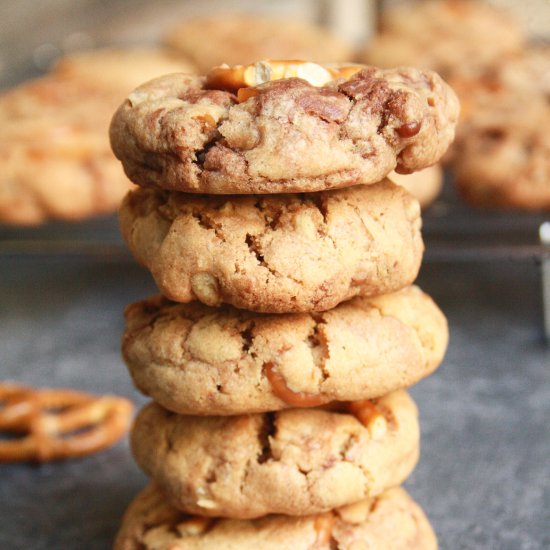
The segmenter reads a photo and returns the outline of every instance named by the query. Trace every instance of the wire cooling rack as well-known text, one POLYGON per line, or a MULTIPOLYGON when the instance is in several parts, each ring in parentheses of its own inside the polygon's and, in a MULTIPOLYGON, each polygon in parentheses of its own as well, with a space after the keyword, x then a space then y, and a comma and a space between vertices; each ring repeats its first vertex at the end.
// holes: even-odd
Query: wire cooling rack
MULTIPOLYGON (((441 196, 435 203, 423 212, 423 234, 426 247, 424 262, 447 262, 544 261, 550 255, 550 237, 544 243, 539 235, 541 226, 550 220, 548 213, 519 212, 475 209, 465 204, 457 196, 448 180, 441 196)), ((51 222, 38 227, 24 228, 0 225, 0 257, 34 258, 38 257, 75 258, 124 261, 130 259, 130 255, 120 236, 116 215, 76 223, 64 222, 51 222)))
MULTIPOLYGON (((423 213, 423 234, 426 247, 424 263, 471 263, 533 261, 540 265, 542 286, 542 299, 547 339, 550 343, 550 222, 546 214, 516 212, 477 210, 460 203, 447 181, 442 197, 423 213)), ((0 271, 3 259, 38 259, 62 261, 119 262, 132 262, 131 256, 120 235, 116 216, 111 216, 78 223, 52 222, 36 228, 18 228, 0 225, 0 271)))

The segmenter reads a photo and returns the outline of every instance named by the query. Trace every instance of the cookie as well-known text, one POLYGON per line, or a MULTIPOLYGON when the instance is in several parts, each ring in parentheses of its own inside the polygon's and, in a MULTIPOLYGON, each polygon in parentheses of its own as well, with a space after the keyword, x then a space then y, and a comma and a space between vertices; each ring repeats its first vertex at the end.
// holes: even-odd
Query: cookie
POLYGON ((322 314, 261 315, 228 307, 213 309, 199 303, 177 304, 159 296, 129 306, 126 310, 126 329, 123 340, 123 354, 136 386, 164 407, 179 414, 198 415, 227 415, 280 410, 289 407, 312 407, 336 400, 343 401, 377 398, 397 389, 410 386, 429 374, 441 363, 448 340, 447 324, 444 316, 430 298, 416 287, 409 287, 396 293, 372 298, 356 298, 322 314))
POLYGON ((443 171, 440 165, 434 165, 420 171, 409 174, 400 174, 393 172, 388 175, 388 179, 397 184, 402 186, 418 200, 422 208, 428 207, 437 197, 440 193, 443 185, 443 171))
POLYGON ((90 90, 79 82, 51 76, 47 76, 22 85, 0 97, 0 221, 13 224, 30 225, 53 219, 75 220, 114 211, 131 186, 110 150, 105 134, 114 98, 99 90, 90 90))
POLYGON ((110 149, 108 137, 109 122, 116 107, 127 92, 139 82, 166 71, 182 70, 186 64, 173 62, 172 58, 157 50, 115 50, 84 53, 62 60, 51 74, 21 85, 0 95, 0 222, 25 225, 41 223, 49 219, 75 220, 115 211, 131 185, 110 149), (147 61, 142 67, 141 60, 147 61))
POLYGON ((550 210, 550 138, 546 129, 550 124, 550 117, 542 111, 537 126, 525 127, 520 123, 517 127, 510 124, 475 128, 466 139, 457 144, 453 169, 458 190, 466 201, 476 206, 489 207, 518 208, 528 210, 550 210))
POLYGON ((467 124, 480 122, 493 125, 499 121, 503 127, 509 119, 519 121, 523 119, 523 125, 535 125, 550 94, 550 47, 530 47, 519 53, 507 56, 492 64, 479 73, 462 73, 454 75, 450 80, 451 85, 461 99, 460 127, 456 140, 465 139, 470 129, 467 124))
POLYGON ((401 3, 383 12, 381 28, 381 32, 368 43, 362 57, 364 62, 383 67, 392 67, 404 65, 411 65, 425 69, 435 70, 444 77, 466 70, 472 70, 489 65, 504 55, 521 50, 524 46, 526 39, 520 24, 509 14, 487 3, 473 0, 426 0, 422 2, 401 3))
POLYGON ((526 48, 520 52, 500 59, 498 63, 491 67, 487 72, 492 75, 493 79, 498 81, 499 85, 506 90, 513 90, 520 94, 532 95, 542 97, 547 100, 550 95, 550 46, 534 46, 526 48))
POLYGON ((337 509, 325 514, 304 517, 270 516, 253 520, 237 520, 208 518, 186 515, 170 505, 155 484, 151 483, 131 503, 125 515, 114 545, 114 550, 168 550, 176 548, 180 550, 279 550, 283 549, 302 550, 437 550, 436 537, 423 511, 402 488, 391 489, 376 497, 337 509))
POLYGON ((416 406, 406 392, 400 390, 377 400, 340 404, 336 410, 308 409, 289 409, 273 413, 206 417, 177 415, 153 403, 145 407, 137 417, 131 436, 132 450, 137 463, 159 486, 173 505, 187 513, 248 519, 274 513, 293 515, 309 515, 375 496, 403 482, 415 466, 419 453, 419 431, 416 406))
POLYGON ((260 59, 309 59, 315 62, 338 62, 352 60, 353 52, 351 46, 321 27, 306 22, 255 15, 233 13, 189 19, 178 24, 167 34, 165 42, 191 60, 204 74, 213 67, 225 63, 231 65, 248 64, 260 59))
POLYGON ((226 303, 252 311, 277 313, 326 310, 353 296, 384 294, 407 286, 417 277, 423 250, 419 204, 406 191, 387 181, 370 186, 358 185, 350 188, 312 194, 221 196, 209 197, 147 189, 137 189, 128 195, 121 206, 120 217, 122 233, 136 259, 150 270, 161 292, 170 299, 184 303, 197 299, 210 306, 226 303))
POLYGON ((550 96, 550 48, 529 49, 522 54, 506 58, 476 79, 455 79, 457 89, 467 98, 465 111, 451 159, 451 163, 457 187, 462 196, 471 204, 484 207, 504 207, 531 210, 550 209, 550 138, 545 130, 550 123, 548 100, 550 96))
MULTIPOLYGON (((413 172, 434 164, 444 153, 453 139, 459 108, 455 94, 435 73, 409 68, 382 70, 371 67, 364 68, 349 78, 338 78, 330 82, 317 78, 328 70, 310 63, 305 70, 299 70, 299 62, 289 62, 302 78, 283 78, 248 87, 246 75, 259 76, 258 82, 272 77, 274 62, 266 61, 250 67, 227 69, 230 74, 220 81, 218 70, 212 72, 210 80, 186 75, 171 75, 154 80, 132 92, 114 115, 110 130, 112 149, 122 163, 129 178, 137 184, 181 191, 214 194, 245 194, 319 191, 362 183, 371 184, 381 180, 394 169, 401 173, 413 172), (307 78, 325 84, 317 86, 310 84, 307 78)), ((281 71, 286 75, 294 71, 281 71)))
MULTIPOLYGON (((182 56, 169 49, 150 47, 133 47, 131 48, 107 48, 84 51, 66 55, 58 60, 53 68, 53 73, 66 78, 73 78, 95 87, 99 86, 106 89, 115 89, 119 95, 121 101, 128 92, 147 81, 164 74, 179 72, 195 73, 197 69, 195 65, 182 56)), ((119 105, 115 103, 113 110, 119 105)))

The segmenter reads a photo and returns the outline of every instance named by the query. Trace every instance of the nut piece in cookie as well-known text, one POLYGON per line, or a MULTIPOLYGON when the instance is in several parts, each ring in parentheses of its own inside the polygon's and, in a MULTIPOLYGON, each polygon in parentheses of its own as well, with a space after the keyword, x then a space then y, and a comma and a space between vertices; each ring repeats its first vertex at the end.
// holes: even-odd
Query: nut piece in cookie
POLYGON ((176 415, 153 403, 145 407, 137 417, 131 437, 133 454, 138 464, 159 486, 170 502, 176 507, 189 513, 215 517, 253 518, 275 513, 300 516, 322 512, 380 494, 389 488, 397 486, 407 478, 417 462, 419 450, 419 430, 416 406, 405 391, 396 391, 376 400, 353 404, 341 404, 337 410, 309 409, 291 409, 270 413, 223 417, 212 416, 204 417, 176 415))
POLYGON ((387 550, 436 550, 437 546, 435 535, 424 513, 402 488, 390 489, 379 496, 369 499, 319 515, 301 517, 271 516, 250 521, 200 517, 185 514, 170 505, 155 483, 151 483, 133 501, 126 512, 114 545, 114 550, 218 550, 222 548, 232 550, 279 550, 283 549, 304 550, 356 549, 387 550))
POLYGON ((455 94, 435 73, 409 68, 387 70, 365 67, 357 72, 357 67, 320 67, 310 63, 266 61, 249 67, 217 68, 207 79, 178 75, 169 75, 142 86, 133 92, 113 116, 110 133, 113 150, 122 163, 129 178, 137 184, 174 190, 212 194, 244 194, 316 191, 378 182, 394 169, 401 173, 408 173, 430 166, 440 159, 453 139, 459 108, 455 94), (255 86, 240 87, 248 82, 260 82, 269 76, 271 80, 255 86), (298 74, 303 77, 279 78, 288 74, 298 74), (323 84, 314 85, 302 76, 323 84))
POLYGON ((172 300, 185 303, 197 299, 211 306, 227 303, 246 310, 275 313, 323 311, 355 296, 369 296, 388 293, 411 284, 417 275, 423 253, 419 204, 403 189, 387 181, 371 185, 357 185, 345 189, 306 194, 225 196, 211 197, 146 189, 138 189, 128 195, 120 210, 121 231, 136 259, 150 270, 161 292, 172 300))

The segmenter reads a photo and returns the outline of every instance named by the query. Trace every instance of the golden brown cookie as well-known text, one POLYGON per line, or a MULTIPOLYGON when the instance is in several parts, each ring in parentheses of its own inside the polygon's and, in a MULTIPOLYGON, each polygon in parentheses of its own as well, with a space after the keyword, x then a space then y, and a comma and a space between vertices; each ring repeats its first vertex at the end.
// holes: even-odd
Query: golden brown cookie
POLYGON ((185 63, 175 61, 161 50, 143 50, 102 50, 75 55, 61 61, 51 74, 21 85, 0 95, 0 221, 15 224, 36 224, 51 218, 74 220, 115 211, 131 185, 110 149, 108 137, 109 122, 116 107, 127 92, 141 82, 168 71, 185 70, 185 63))
POLYGON ((122 233, 137 260, 150 270, 161 292, 172 300, 185 303, 198 299, 211 307, 226 303, 248 310, 275 313, 328 310, 344 300, 360 295, 374 295, 388 293, 408 285, 417 277, 423 250, 420 229, 420 210, 417 201, 404 190, 388 181, 369 186, 359 185, 350 188, 312 194, 224 196, 202 196, 137 188, 124 200, 120 213, 122 233))
POLYGON ((164 407, 181 414, 198 415, 226 415, 279 410, 290 407, 313 407, 335 400, 345 401, 375 398, 415 383, 435 370, 442 360, 448 340, 447 324, 444 316, 430 298, 416 287, 410 287, 393 294, 371 298, 356 298, 324 313, 312 314, 260 315, 228 307, 213 309, 198 303, 178 304, 159 296, 129 306, 126 310, 126 330, 123 340, 123 355, 136 386, 164 407))
POLYGON ((516 208, 528 210, 550 210, 550 137, 546 130, 550 125, 550 116, 542 111, 537 126, 525 127, 521 122, 516 126, 508 123, 504 128, 499 125, 487 127, 476 127, 466 139, 457 144, 453 168, 456 184, 461 195, 472 205, 484 207, 493 207, 516 208))
POLYGON ((443 171, 440 165, 437 164, 432 166, 411 174, 400 174, 393 172, 388 175, 388 179, 397 184, 402 186, 418 200, 422 208, 428 207, 437 197, 441 191, 443 184, 443 171))
POLYGON ((485 2, 474 0, 425 0, 421 2, 404 2, 383 12, 381 32, 368 43, 362 57, 364 62, 383 67, 391 67, 409 65, 436 71, 446 78, 455 73, 483 67, 497 60, 503 55, 521 50, 526 40, 521 26, 511 15, 485 2))
POLYGON ((309 59, 315 62, 339 62, 351 60, 353 53, 351 46, 333 35, 327 30, 310 23, 288 19, 271 18, 265 16, 234 13, 195 18, 181 22, 167 34, 166 43, 193 61, 200 71, 205 73, 215 66, 225 63, 231 65, 251 63, 259 59, 309 59))
POLYGON ((327 69, 312 64, 302 77, 271 80, 273 62, 264 61, 249 69, 257 79, 246 79, 245 68, 236 66, 233 74, 219 80, 219 70, 213 71, 209 80, 200 77, 172 75, 152 81, 131 93, 115 114, 111 126, 111 143, 129 178, 140 185, 207 194, 307 192, 378 182, 394 169, 402 173, 419 170, 437 162, 445 152, 453 139, 459 108, 455 94, 435 73, 409 68, 386 70, 367 67, 348 78, 340 78, 327 82, 317 76, 327 69), (325 83, 316 87, 305 79, 309 74, 312 81, 325 83), (246 87, 249 81, 265 83, 246 87))
POLYGON ((76 79, 82 82, 86 82, 94 87, 116 90, 121 99, 132 90, 147 81, 165 74, 177 72, 196 73, 197 67, 182 56, 169 49, 150 47, 133 47, 131 48, 105 48, 78 52, 64 56, 57 61, 53 68, 54 73, 63 77, 76 79))
POLYGON ((139 466, 156 481, 171 503, 183 511, 195 514, 240 518, 252 518, 274 513, 305 515, 328 511, 333 508, 375 496, 403 482, 415 466, 419 453, 419 431, 416 405, 405 391, 400 390, 377 400, 339 404, 340 410, 292 409, 270 413, 223 417, 219 416, 204 417, 176 415, 153 403, 145 407, 137 417, 131 436, 133 454, 139 466))
POLYGON ((237 520, 208 518, 186 515, 170 505, 155 484, 151 483, 131 503, 125 515, 114 545, 114 550, 235 550, 408 550, 437 550, 437 543, 435 535, 423 511, 402 488, 391 489, 374 498, 343 507, 324 514, 304 517, 270 516, 253 520, 237 520))
POLYGON ((489 69, 478 78, 455 78, 454 82, 460 94, 467 98, 465 102, 466 108, 451 158, 456 184, 462 196, 473 205, 488 207, 505 207, 531 210, 550 209, 550 137, 546 130, 550 123, 550 112, 548 101, 550 94, 550 48, 528 49, 523 53, 506 58, 489 69))

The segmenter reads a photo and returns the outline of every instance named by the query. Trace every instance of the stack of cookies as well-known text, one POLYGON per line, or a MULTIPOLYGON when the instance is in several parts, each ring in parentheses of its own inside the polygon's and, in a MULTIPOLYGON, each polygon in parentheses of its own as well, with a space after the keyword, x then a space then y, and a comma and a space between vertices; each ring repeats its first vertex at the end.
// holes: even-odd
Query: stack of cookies
POLYGON ((310 63, 270 61, 247 66, 215 68, 205 77, 176 74, 154 80, 133 91, 115 114, 111 127, 111 144, 131 180, 142 186, 128 195, 121 208, 121 230, 136 259, 150 270, 162 294, 127 307, 123 354, 137 388, 154 399, 136 418, 131 440, 135 459, 153 481, 129 508, 114 546, 118 549, 218 548, 435 549, 435 535, 421 510, 399 486, 413 470, 419 455, 419 430, 416 406, 404 389, 432 372, 441 362, 447 343, 447 321, 432 300, 412 283, 418 274, 423 250, 419 204, 408 192, 384 178, 390 171, 411 172, 435 164, 453 140, 459 105, 453 91, 433 72, 413 69, 381 70, 370 67, 327 68, 310 63))

